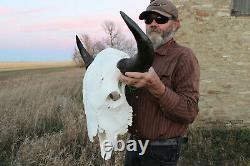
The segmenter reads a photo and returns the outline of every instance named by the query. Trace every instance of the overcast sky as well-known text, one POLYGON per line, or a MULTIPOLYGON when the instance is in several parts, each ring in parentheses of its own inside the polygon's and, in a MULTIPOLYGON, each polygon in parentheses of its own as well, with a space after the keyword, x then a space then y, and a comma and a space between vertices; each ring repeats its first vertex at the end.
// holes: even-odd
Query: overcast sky
POLYGON ((126 26, 119 14, 119 11, 123 11, 138 23, 141 28, 145 30, 143 22, 138 19, 138 15, 146 8, 150 0, 128 0, 124 1, 112 0, 87 0, 24 0, 20 1, 16 0, 0 0, 0 61, 59 61, 70 60, 75 46, 75 34, 89 34, 92 38, 101 39, 104 35, 101 25, 105 20, 109 20, 113 21, 121 26, 124 33, 130 35, 126 26))

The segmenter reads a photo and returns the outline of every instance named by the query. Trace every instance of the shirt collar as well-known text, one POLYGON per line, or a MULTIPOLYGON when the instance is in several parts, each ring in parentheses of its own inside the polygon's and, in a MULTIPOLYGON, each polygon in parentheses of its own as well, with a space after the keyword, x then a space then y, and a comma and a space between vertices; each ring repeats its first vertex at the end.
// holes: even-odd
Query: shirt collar
POLYGON ((156 54, 157 52, 157 54, 162 56, 167 55, 168 51, 172 48, 173 48, 173 47, 175 44, 176 43, 174 39, 171 39, 171 40, 161 46, 154 51, 156 54))

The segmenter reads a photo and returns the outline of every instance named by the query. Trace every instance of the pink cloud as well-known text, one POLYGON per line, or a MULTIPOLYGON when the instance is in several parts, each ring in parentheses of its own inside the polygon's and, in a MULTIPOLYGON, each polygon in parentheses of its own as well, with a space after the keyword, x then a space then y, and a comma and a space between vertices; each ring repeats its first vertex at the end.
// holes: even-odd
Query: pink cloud
POLYGON ((12 9, 5 7, 1 7, 0 5, 0 14, 5 14, 10 12, 11 10, 12 9))
POLYGON ((45 12, 51 9, 52 8, 46 7, 42 7, 44 8, 37 8, 29 10, 27 10, 20 13, 24 14, 29 14, 40 13, 45 12))
MULTIPOLYGON (((73 18, 61 20, 58 20, 54 22, 50 22, 46 23, 38 24, 30 26, 23 27, 22 30, 25 32, 29 32, 48 31, 57 31, 72 30, 76 31, 77 30, 81 30, 86 31, 86 30, 90 31, 98 29, 100 29, 102 24, 107 20, 110 20, 114 22, 118 25, 120 25, 123 30, 125 25, 126 27, 126 25, 122 19, 119 15, 115 17, 111 17, 113 16, 108 14, 107 15, 97 16, 97 15, 93 17, 94 16, 89 17, 87 16, 83 16, 79 18, 73 18)), ((137 22, 138 22, 138 20, 134 20, 137 22)))
MULTIPOLYGON (((89 17, 85 17, 70 19, 66 19, 54 22, 51 22, 24 27, 21 29, 25 32, 43 32, 48 33, 46 32, 51 32, 54 34, 46 37, 46 41, 43 41, 52 47, 62 48, 66 48, 71 47, 75 45, 75 40, 74 35, 79 34, 77 35, 84 34, 88 34, 91 38, 95 40, 99 40, 105 37, 106 35, 104 31, 101 26, 102 23, 106 20, 110 20, 116 23, 116 25, 120 25, 122 32, 125 36, 129 38, 133 38, 132 34, 120 16, 111 18, 110 16, 104 16, 103 18, 96 16, 95 18, 87 19, 85 19, 89 17), (68 35, 72 37, 67 37, 63 35, 64 33, 68 35), (109 18, 111 19, 106 19, 109 18)), ((140 24, 138 25, 142 28, 144 27, 144 23, 140 21, 136 20, 135 21, 140 24)), ((50 46, 45 46, 48 47, 50 46)))
POLYGON ((6 20, 6 23, 11 25, 12 24, 13 25, 17 23, 18 21, 18 19, 16 18, 13 18, 6 20))
POLYGON ((78 19, 70 19, 53 22, 46 23, 42 24, 40 24, 24 27, 22 30, 26 32, 47 31, 55 31, 68 30, 85 29, 90 29, 94 27, 99 26, 98 21, 94 20, 85 20, 82 18, 78 19))

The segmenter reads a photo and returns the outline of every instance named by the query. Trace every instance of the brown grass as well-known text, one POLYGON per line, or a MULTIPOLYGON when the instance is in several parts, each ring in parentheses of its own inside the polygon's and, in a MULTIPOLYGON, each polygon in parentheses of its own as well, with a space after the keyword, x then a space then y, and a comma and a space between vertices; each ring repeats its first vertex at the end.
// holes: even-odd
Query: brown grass
POLYGON ((34 69, 49 68, 66 67, 75 66, 75 64, 73 62, 69 61, 66 61, 62 62, 0 62, 0 71, 8 71, 19 70, 34 69))
POLYGON ((99 165, 112 165, 117 159, 122 157, 122 153, 118 155, 110 161, 105 163, 100 158, 99 145, 90 143, 87 137, 85 116, 83 112, 82 97, 82 77, 83 73, 82 69, 74 68, 55 68, 53 69, 41 69, 32 71, 26 70, 19 72, 7 72, 8 76, 2 77, 4 72, 0 76, 0 112, 1 116, 0 123, 0 165, 20 165, 99 165))
MULTIPOLYGON (((1 116, 0 123, 0 165, 61 165, 108 166, 121 166, 124 157, 124 153, 116 153, 111 160, 105 162, 100 155, 99 145, 97 140, 93 143, 89 142, 86 129, 86 120, 83 112, 82 97, 82 85, 83 69, 68 67, 66 68, 59 68, 31 70, 0 72, 0 112, 1 116)), ((207 111, 203 110, 200 114, 196 122, 193 126, 195 128, 202 126, 213 126, 219 122, 214 119, 215 115, 211 114, 207 111)), ((202 134, 196 135, 197 130, 191 130, 191 139, 193 144, 197 140, 204 141, 202 134)), ((220 119, 220 127, 224 127, 226 119, 220 119)), ((192 143, 187 151, 196 151, 192 143)), ((207 98, 213 98, 217 93, 208 94, 207 98)), ((207 159, 213 160, 212 150, 210 155, 207 155, 207 159)), ((232 125, 235 121, 228 122, 227 125, 232 125)), ((211 134, 208 138, 213 138, 215 134, 211 134)), ((204 155, 203 151, 198 151, 200 155, 204 155)), ((185 163, 186 158, 180 163, 185 163)), ((248 159, 242 154, 245 160, 248 159)), ((248 134, 244 138, 248 139, 248 134)), ((210 145, 208 142, 208 150, 210 145)), ((219 113, 224 115, 224 112, 219 113)), ((183 155, 188 156, 188 153, 183 155)), ((205 101, 201 101, 203 104, 205 101)))

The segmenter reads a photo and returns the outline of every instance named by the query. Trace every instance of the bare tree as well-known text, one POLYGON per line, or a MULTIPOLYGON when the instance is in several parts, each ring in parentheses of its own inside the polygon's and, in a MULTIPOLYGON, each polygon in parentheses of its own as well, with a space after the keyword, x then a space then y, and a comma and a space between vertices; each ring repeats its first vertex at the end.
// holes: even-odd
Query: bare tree
POLYGON ((92 54, 93 56, 93 42, 89 36, 90 35, 84 34, 82 35, 81 35, 80 39, 82 42, 83 44, 84 42, 85 48, 91 56, 92 54))
POLYGON ((126 39, 124 36, 123 40, 120 41, 122 41, 119 49, 124 52, 125 52, 129 55, 131 56, 135 55, 137 50, 136 45, 136 44, 135 40, 131 39, 126 39))
MULTIPOLYGON (((105 43, 100 41, 94 41, 88 36, 90 35, 84 34, 82 36, 81 34, 79 38, 84 45, 85 48, 91 56, 95 57, 98 53, 105 49, 106 47, 105 43)), ((75 47, 74 51, 72 55, 72 58, 75 63, 80 67, 84 67, 85 64, 84 63, 79 52, 78 48, 75 47)))
POLYGON ((106 44, 111 47, 114 48, 118 48, 116 47, 120 44, 119 43, 120 40, 119 40, 121 33, 120 27, 116 25, 113 21, 104 21, 104 24, 103 22, 102 27, 104 31, 108 36, 106 40, 106 44))
POLYGON ((103 25, 102 23, 102 29, 103 27, 104 31, 107 35, 107 37, 105 41, 108 46, 114 48, 118 49, 127 53, 130 55, 134 55, 136 51, 135 46, 136 46, 134 41, 130 39, 126 39, 126 38, 121 32, 121 28, 116 24, 112 21, 104 21, 103 25))
MULTIPOLYGON (((131 56, 135 54, 136 52, 136 45, 135 40, 129 39, 126 38, 121 32, 121 28, 112 21, 105 21, 102 25, 103 29, 107 36, 106 39, 98 41, 94 41, 86 34, 84 34, 79 37, 85 48, 87 50, 91 56, 95 57, 96 55, 107 47, 112 47, 127 53, 127 54, 131 56)), ((73 61, 80 67, 84 67, 84 63, 77 48, 75 48, 72 56, 73 61)))
POLYGON ((93 50, 93 55, 94 57, 100 52, 106 48, 106 47, 105 43, 100 41, 96 41, 95 43, 94 41, 93 50))

